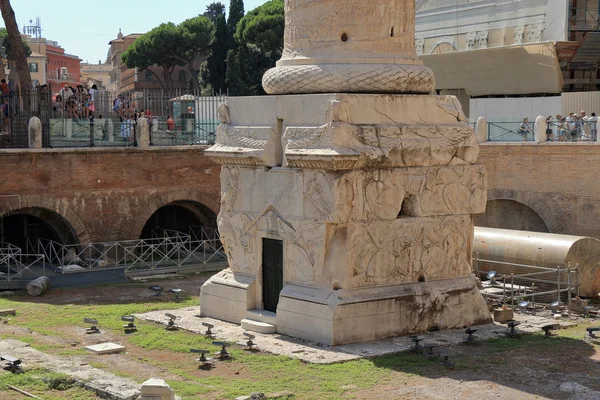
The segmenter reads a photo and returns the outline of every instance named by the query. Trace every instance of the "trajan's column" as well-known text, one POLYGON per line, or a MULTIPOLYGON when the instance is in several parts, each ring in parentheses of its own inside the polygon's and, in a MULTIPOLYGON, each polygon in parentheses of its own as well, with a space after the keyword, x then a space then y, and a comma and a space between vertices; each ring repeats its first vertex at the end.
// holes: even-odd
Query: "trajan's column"
POLYGON ((285 0, 285 47, 282 59, 262 77, 267 97, 230 98, 221 107, 217 143, 205 153, 223 165, 221 175, 222 200, 218 224, 230 267, 210 278, 201 288, 201 315, 239 323, 248 330, 280 333, 333 345, 372 340, 428 330, 460 327, 489 321, 490 317, 471 272, 472 214, 484 212, 486 200, 486 180, 484 167, 476 164, 478 148, 473 129, 467 123, 458 101, 452 96, 429 96, 434 87, 434 74, 417 60, 414 47, 414 0, 285 0))

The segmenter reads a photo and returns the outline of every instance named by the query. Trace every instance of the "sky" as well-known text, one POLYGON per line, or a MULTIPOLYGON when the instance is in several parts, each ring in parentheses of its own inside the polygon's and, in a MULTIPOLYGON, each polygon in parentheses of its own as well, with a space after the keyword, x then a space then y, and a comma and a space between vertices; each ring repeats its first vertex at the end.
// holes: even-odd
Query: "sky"
MULTIPOLYGON (((48 40, 57 41, 65 52, 79 56, 85 62, 94 63, 105 62, 109 47, 108 42, 115 38, 120 28, 124 35, 135 33, 144 33, 164 22, 179 23, 184 20, 202 14, 207 6, 215 0, 177 0, 172 3, 167 0, 100 0, 84 2, 61 2, 46 0, 12 0, 11 4, 15 13, 19 29, 22 33, 25 25, 39 17, 42 29, 42 36, 48 40)), ((252 10, 267 0, 243 0, 246 12, 252 10)), ((228 8, 230 0, 220 0, 228 8)))

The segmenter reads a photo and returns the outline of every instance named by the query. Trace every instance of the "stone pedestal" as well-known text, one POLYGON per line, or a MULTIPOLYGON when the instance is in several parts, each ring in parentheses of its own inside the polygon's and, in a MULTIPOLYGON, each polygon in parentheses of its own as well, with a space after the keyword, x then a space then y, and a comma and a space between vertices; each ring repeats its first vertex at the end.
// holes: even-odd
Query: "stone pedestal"
POLYGON ((221 175, 222 204, 218 220, 219 229, 230 267, 208 280, 201 290, 201 315, 238 323, 246 317, 248 310, 264 308, 263 239, 281 240, 283 247, 283 282, 275 317, 278 332, 327 344, 340 344, 372 340, 436 328, 454 328, 490 321, 489 313, 471 274, 471 255, 473 227, 471 214, 484 212, 486 202, 486 183, 484 167, 476 165, 478 146, 474 130, 466 121, 456 98, 448 96, 361 94, 317 94, 227 99, 228 103, 220 108, 222 124, 218 127, 217 144, 205 153, 223 165, 221 175))

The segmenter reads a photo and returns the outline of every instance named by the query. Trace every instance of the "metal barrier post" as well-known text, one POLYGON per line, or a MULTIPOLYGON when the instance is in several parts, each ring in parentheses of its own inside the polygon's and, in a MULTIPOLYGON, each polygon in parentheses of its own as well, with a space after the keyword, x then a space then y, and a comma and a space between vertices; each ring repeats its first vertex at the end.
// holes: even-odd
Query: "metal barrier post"
POLYGON ((567 281, 568 287, 567 291, 568 295, 568 302, 570 302, 572 294, 571 281, 571 267, 567 268, 567 281))
POLYGON ((560 290, 561 286, 560 275, 560 267, 557 267, 557 300, 560 304, 560 290))
POLYGON ((89 127, 90 143, 90 147, 94 147, 95 145, 94 139, 95 141, 94 134, 94 118, 92 117, 90 117, 89 127))
POLYGON ((578 298, 579 296, 579 265, 577 262, 575 269, 575 274, 576 288, 576 292, 578 298))
POLYGON ((514 307, 514 274, 511 273, 511 307, 515 308, 514 307))

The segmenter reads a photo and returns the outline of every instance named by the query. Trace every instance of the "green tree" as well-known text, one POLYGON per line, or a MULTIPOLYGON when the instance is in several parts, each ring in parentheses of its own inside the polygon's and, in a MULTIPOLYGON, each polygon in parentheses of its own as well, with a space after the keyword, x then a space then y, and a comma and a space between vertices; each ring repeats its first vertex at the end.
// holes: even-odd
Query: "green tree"
POLYGON ((266 71, 274 66, 276 62, 281 56, 283 45, 284 19, 284 0, 271 0, 251 11, 239 21, 234 38, 239 46, 234 49, 235 57, 228 53, 227 72, 227 82, 230 95, 260 95, 265 93, 262 87, 262 77, 266 71), (234 91, 229 85, 234 85, 234 91))
POLYGON ((253 44, 263 52, 268 54, 274 58, 280 58, 283 46, 284 24, 284 0, 271 0, 248 13, 239 21, 234 38, 239 43, 253 44))
POLYGON ((228 50, 227 45, 227 41, 228 33, 224 15, 218 15, 215 25, 216 26, 215 39, 211 46, 211 53, 201 73, 203 83, 204 82, 217 92, 225 93, 227 89, 226 78, 227 62, 226 64, 228 50))
MULTIPOLYGON (((5 68, 5 60, 3 59, 11 60, 13 56, 11 49, 11 45, 8 39, 8 33, 6 28, 0 28, 0 46, 4 48, 4 54, 0 54, 0 79, 6 79, 5 68)), ((31 50, 28 44, 23 39, 21 42, 23 46, 26 57, 29 57, 31 54, 31 50)))
POLYGON ((16 17, 9 0, 0 0, 0 11, 6 27, 7 34, 7 38, 5 41, 11 49, 11 59, 14 63, 18 79, 19 85, 21 89, 28 89, 32 87, 31 76, 27 62, 27 56, 25 48, 22 45, 22 39, 16 21, 16 17))
POLYGON ((230 0, 229 11, 229 15, 227 21, 228 37, 229 43, 228 47, 233 48, 237 46, 237 44, 234 39, 234 35, 236 31, 238 22, 244 17, 244 5, 243 0, 230 0))
POLYGON ((240 64, 238 52, 232 49, 228 51, 227 58, 227 62, 226 83, 229 96, 241 96, 246 94, 246 87, 242 78, 242 69, 240 64))
POLYGON ((169 54, 187 68, 194 82, 195 87, 199 89, 200 87, 198 76, 199 71, 193 66, 199 56, 209 56, 211 47, 215 37, 215 27, 211 21, 206 16, 198 16, 184 21, 178 26, 178 34, 179 38, 177 47, 171 48, 169 54))
MULTIPOLYGON (((214 26, 207 17, 199 16, 188 19, 177 25, 170 22, 162 24, 138 38, 121 56, 124 63, 130 68, 137 68, 141 70, 149 70, 155 75, 157 74, 148 67, 155 65, 162 67, 167 79, 167 88, 172 88, 172 80, 171 73, 176 65, 185 66, 193 79, 195 87, 199 89, 198 71, 193 65, 199 57, 209 54, 211 44, 214 38, 214 26)), ((162 80, 157 76, 159 83, 162 80)))
POLYGON ((222 15, 224 16, 225 14, 225 6, 223 3, 219 2, 214 2, 206 6, 206 11, 202 15, 208 18, 209 18, 212 22, 216 24, 217 18, 222 15))
POLYGON ((121 55, 122 62, 126 64, 128 68, 136 68, 141 71, 150 71, 165 90, 173 87, 171 73, 176 65, 183 65, 179 61, 170 56, 163 50, 169 46, 176 46, 178 38, 177 28, 172 22, 162 24, 136 39, 121 55), (149 68, 155 65, 161 67, 165 77, 165 81, 152 69, 149 68))

